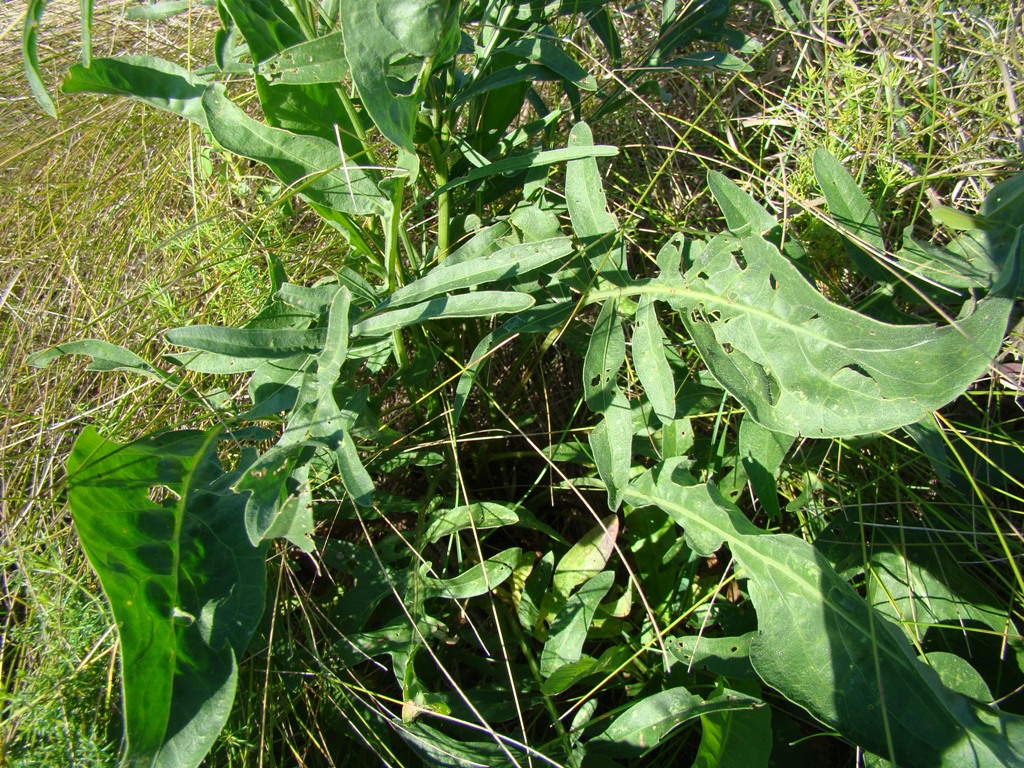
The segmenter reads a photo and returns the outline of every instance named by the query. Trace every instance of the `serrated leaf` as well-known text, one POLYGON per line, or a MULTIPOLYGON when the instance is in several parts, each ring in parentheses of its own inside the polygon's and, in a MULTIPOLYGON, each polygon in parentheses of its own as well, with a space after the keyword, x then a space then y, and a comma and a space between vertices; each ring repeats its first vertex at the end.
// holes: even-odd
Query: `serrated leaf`
POLYGON ((223 473, 215 452, 216 432, 173 432, 123 445, 103 439, 90 427, 77 439, 68 462, 68 491, 72 514, 84 551, 96 572, 113 611, 119 632, 126 745, 125 764, 176 767, 198 766, 228 718, 235 691, 237 664, 264 609, 265 550, 251 545, 246 534, 243 515, 244 498, 228 489, 231 478, 223 473), (162 504, 151 497, 158 488, 167 498, 162 504))
POLYGON ((710 485, 678 486, 665 471, 653 470, 632 483, 626 492, 626 501, 637 506, 657 505, 682 527, 690 544, 700 554, 708 555, 728 543, 729 551, 748 580, 748 591, 758 616, 758 634, 749 647, 753 666, 763 681, 862 748, 891 757, 901 766, 1024 765, 1024 718, 977 707, 959 693, 945 688, 931 670, 918 660, 901 631, 871 609, 813 546, 789 534, 772 535, 758 529, 710 485))
POLYGON ((1016 286, 1021 240, 1018 235, 1012 258, 989 295, 964 309, 951 325, 889 325, 829 302, 769 242, 754 236, 742 240, 743 267, 728 250, 712 243, 687 272, 685 287, 652 289, 680 310, 682 319, 714 378, 746 407, 751 417, 768 429, 782 434, 821 437, 842 437, 892 429, 916 421, 960 395, 986 369, 1001 344, 1016 286))
POLYGON ((653 297, 645 296, 638 302, 631 341, 632 361, 638 377, 651 404, 659 418, 664 424, 675 418, 675 383, 672 372, 665 354, 665 337, 657 318, 653 297))
POLYGON ((615 575, 613 571, 602 571, 583 584, 577 592, 573 594, 553 618, 548 636, 540 657, 540 672, 542 677, 548 678, 560 667, 580 660, 587 634, 594 619, 599 605, 614 583, 615 575))

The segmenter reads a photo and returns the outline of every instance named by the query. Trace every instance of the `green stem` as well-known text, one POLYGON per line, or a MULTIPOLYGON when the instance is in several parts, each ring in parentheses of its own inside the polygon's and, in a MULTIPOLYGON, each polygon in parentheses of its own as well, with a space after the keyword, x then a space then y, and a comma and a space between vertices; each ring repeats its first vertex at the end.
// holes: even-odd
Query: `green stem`
MULTIPOLYGON (((437 258, 439 263, 444 260, 448 253, 450 242, 450 191, 442 191, 438 198, 437 258)), ((446 157, 437 139, 432 137, 429 146, 434 165, 434 175, 437 188, 443 188, 449 181, 449 170, 446 157)))
MULTIPOLYGON (((394 293, 403 283, 399 250, 400 235, 402 215, 402 205, 406 180, 403 176, 395 179, 392 196, 390 216, 388 217, 385 243, 388 295, 394 293)), ((397 363, 401 369, 407 368, 408 359, 400 331, 396 330, 393 334, 397 363)))

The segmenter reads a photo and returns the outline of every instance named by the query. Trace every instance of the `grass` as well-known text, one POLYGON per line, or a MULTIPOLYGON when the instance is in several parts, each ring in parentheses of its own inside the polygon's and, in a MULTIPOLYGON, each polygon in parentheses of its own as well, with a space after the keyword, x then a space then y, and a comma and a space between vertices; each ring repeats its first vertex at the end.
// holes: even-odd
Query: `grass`
MULTIPOLYGON (((90 423, 121 439, 161 426, 206 424, 214 417, 133 378, 85 371, 74 361, 39 372, 25 367, 26 355, 56 343, 84 337, 102 338, 150 356, 163 350, 158 331, 192 321, 230 322, 250 315, 264 298, 266 256, 281 257, 296 282, 309 282, 343 261, 343 248, 324 226, 277 203, 274 188, 244 163, 214 157, 209 165, 201 137, 175 120, 124 103, 63 98, 57 123, 42 116, 27 97, 14 53, 21 5, 0 7, 0 104, 6 128, 0 140, 0 409, 0 518, 3 566, 0 655, 0 765, 112 765, 119 738, 114 632, 96 582, 79 552, 63 500, 62 467, 75 434, 90 423)), ((606 169, 621 220, 635 221, 634 247, 648 258, 667 233, 719 226, 704 183, 707 169, 723 170, 787 218, 812 246, 807 268, 832 295, 854 301, 861 288, 825 231, 808 158, 815 147, 828 147, 859 179, 889 225, 889 243, 896 245, 904 227, 940 240, 948 235, 920 213, 923 202, 975 210, 993 182, 1019 170, 1024 144, 1020 15, 1013 2, 976 3, 964 11, 933 0, 814 3, 809 24, 787 29, 764 3, 737 3, 732 22, 760 43, 745 73, 687 71, 662 78, 663 96, 602 127, 597 140, 622 145, 624 154, 606 169), (637 168, 651 180, 638 189, 637 168)), ((792 508, 779 523, 814 540, 827 533, 857 561, 861 536, 903 535, 949 549, 1019 614, 1022 484, 1021 406, 1009 376, 991 376, 943 414, 962 497, 943 492, 922 449, 903 435, 800 445, 780 485, 792 508)), ((341 633, 320 595, 336 586, 282 549, 272 557, 273 604, 245 662, 235 714, 209 761, 216 765, 343 765, 366 761, 365 752, 343 746, 364 743, 385 765, 415 764, 409 749, 377 724, 374 713, 394 705, 394 682, 342 668, 328 641, 341 633)), ((543 366, 523 388, 494 383, 487 392, 512 416, 488 428, 556 433, 580 407, 562 391, 578 377, 571 361, 543 366)), ((121 2, 111 2, 98 15, 96 37, 115 50, 144 44, 183 61, 200 52, 211 21, 201 9, 166 37, 146 36, 121 17, 121 2)), ((493 440, 493 452, 529 457, 513 477, 492 478, 490 466, 458 466, 477 493, 491 481, 502 491, 554 493, 554 479, 527 440, 461 432, 449 439, 466 450, 477 440, 493 440)), ((50 21, 50 81, 67 65, 75 30, 70 21, 58 32, 50 21)), ((735 414, 718 411, 697 425, 701 440, 735 431, 735 414)), ((1012 335, 1000 360, 1004 371, 1019 370, 1021 354, 1012 335)), ((852 764, 850 754, 833 745, 818 749, 836 764, 852 764)), ((639 41, 651 20, 639 9, 629 21, 639 41)), ((71 19, 75 5, 53 2, 49 18, 71 19)), ((1020 682, 1009 678, 997 695, 1009 696, 1020 682)), ((664 748, 657 764, 683 759, 664 748)), ((406 483, 423 479, 410 469, 406 483)))

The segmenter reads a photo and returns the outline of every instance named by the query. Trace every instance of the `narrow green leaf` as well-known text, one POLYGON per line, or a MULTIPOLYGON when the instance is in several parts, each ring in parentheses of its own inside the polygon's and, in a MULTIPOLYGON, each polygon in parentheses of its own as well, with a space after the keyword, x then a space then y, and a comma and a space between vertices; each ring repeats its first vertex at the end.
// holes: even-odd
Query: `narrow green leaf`
POLYGON ((537 36, 535 37, 523 37, 511 41, 494 50, 492 56, 506 54, 540 64, 554 72, 567 81, 584 90, 593 91, 597 89, 596 79, 569 56, 552 40, 537 36))
MULTIPOLYGON (((606 199, 595 155, 578 157, 568 162, 566 173, 566 201, 574 232, 578 238, 585 241, 613 233, 618 230, 618 222, 615 216, 608 212, 606 199)), ((568 148, 598 149, 593 144, 593 134, 587 123, 577 123, 569 134, 568 148)))
POLYGON ((819 149, 814 153, 813 162, 816 179, 827 200, 829 213, 841 232, 849 235, 845 239, 848 254, 861 272, 877 282, 884 283, 893 281, 893 277, 877 260, 876 254, 884 254, 886 249, 879 221, 869 202, 854 179, 846 170, 827 150, 819 149))
POLYGON ((752 709, 762 704, 758 699, 730 691, 715 700, 705 700, 682 687, 676 687, 644 697, 614 719, 606 730, 588 743, 588 750, 592 749, 600 753, 623 758, 634 758, 642 756, 657 746, 676 728, 686 722, 702 715, 726 711, 752 709))
POLYGON ((762 426, 752 419, 742 418, 739 433, 739 454, 741 463, 753 490, 770 520, 777 520, 780 514, 778 495, 775 481, 779 468, 794 441, 793 437, 775 432, 762 426))
POLYGON ((90 427, 77 439, 68 462, 69 503, 81 543, 111 605, 119 633, 127 765, 198 766, 227 720, 235 690, 237 662, 265 608, 265 556, 262 549, 251 546, 245 531, 243 514, 244 498, 228 489, 232 478, 222 472, 214 447, 217 433, 179 432, 144 438, 125 445, 106 440, 90 427), (166 495, 164 503, 153 500, 154 492, 166 495))
POLYGON ((540 657, 540 672, 542 677, 547 678, 564 665, 571 664, 580 660, 584 643, 597 611, 598 606, 614 583, 615 575, 613 571, 602 571, 584 583, 577 592, 573 594, 553 618, 549 634, 540 657))
POLYGON ((535 300, 529 295, 511 292, 489 291, 481 291, 473 293, 439 297, 408 307, 384 312, 359 321, 352 326, 352 336, 382 336, 412 325, 436 319, 447 319, 491 316, 523 311, 533 306, 535 300))
POLYGON ((625 339, 622 321, 619 315, 617 301, 611 300, 603 304, 592 331, 583 366, 584 393, 587 406, 595 413, 603 413, 610 408, 618 390, 616 383, 619 371, 625 360, 625 339))
POLYGON ((34 99, 43 111, 54 119, 57 115, 55 105, 46 87, 42 77, 38 56, 38 35, 43 15, 47 4, 47 0, 29 0, 25 13, 25 17, 22 40, 22 53, 26 76, 34 99))
POLYGON ((167 331, 164 336, 170 344, 225 355, 233 355, 245 358, 257 358, 268 360, 291 357, 301 353, 319 353, 323 348, 327 329, 295 330, 274 330, 239 328, 204 325, 194 325, 167 331))
POLYGON ((486 530, 516 524, 519 520, 519 516, 514 510, 494 502, 479 502, 473 504, 442 510, 432 516, 423 537, 424 543, 431 544, 462 530, 486 530))
POLYGON ((372 505, 372 497, 375 489, 372 479, 362 463, 355 444, 348 431, 341 433, 340 441, 335 449, 335 456, 343 484, 346 490, 356 504, 366 507, 372 505))
POLYGON ((470 260, 464 260, 453 263, 449 259, 418 280, 394 291, 379 309, 384 307, 393 308, 423 301, 448 292, 479 286, 501 280, 512 280, 556 261, 565 259, 573 252, 572 244, 569 238, 562 237, 549 240, 508 246, 470 260))
POLYGON ((665 338, 657 317, 653 297, 645 296, 638 302, 631 341, 631 348, 633 364, 644 391, 659 418, 665 423, 675 418, 675 381, 665 353, 665 338))
POLYGON ((457 576, 449 579, 424 579, 425 586, 439 597, 451 599, 466 599, 488 593, 508 579, 518 563, 522 553, 521 548, 509 548, 488 559, 469 568, 457 576))
POLYGON ((725 216, 730 231, 738 237, 745 237, 749 235, 762 235, 779 226, 778 221, 768 211, 737 185, 722 174, 714 171, 708 174, 708 185, 715 199, 725 216))
POLYGON ((566 553, 559 561, 555 569, 552 587, 556 606, 564 605, 570 594, 575 588, 593 578, 605 568, 614 548, 620 525, 617 515, 609 515, 592 528, 575 544, 566 553))
POLYGON ((603 418, 590 433, 589 440, 598 472, 607 489, 609 508, 615 510, 621 505, 622 492, 629 480, 632 455, 633 419, 629 401, 616 387, 611 403, 604 413, 603 418))
POLYGON ((757 633, 752 632, 736 637, 709 637, 693 635, 665 640, 671 656, 684 665, 687 671, 705 669, 713 674, 726 677, 733 680, 742 679, 757 679, 750 658, 750 645, 757 633))

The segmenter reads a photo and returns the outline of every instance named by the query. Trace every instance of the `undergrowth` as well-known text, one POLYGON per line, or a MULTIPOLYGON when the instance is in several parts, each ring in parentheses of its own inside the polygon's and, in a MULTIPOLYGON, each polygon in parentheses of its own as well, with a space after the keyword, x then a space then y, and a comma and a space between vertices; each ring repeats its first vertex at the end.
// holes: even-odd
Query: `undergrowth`
MULTIPOLYGON (((381 3, 393 54, 345 33, 345 60, 337 43, 310 53, 347 84, 337 88, 278 54, 296 41, 332 33, 342 18, 374 40, 364 5, 341 3, 220 3, 165 20, 126 19, 122 2, 97 4, 90 67, 76 67, 56 101, 57 122, 42 116, 13 76, 0 84, 8 127, 0 144, 3 631, 0 651, 3 765, 957 765, 1020 764, 1021 364, 1013 270, 1020 249, 1021 15, 1012 3, 734 3, 678 46, 664 42, 700 13, 729 3, 381 3), (154 79, 153 58, 129 60, 137 70, 112 70, 108 55, 142 55, 172 61, 173 102, 154 79), (800 334, 866 354, 830 369, 827 356, 800 334), (282 126, 257 148, 233 131, 282 126), (889 356, 868 354, 879 325, 893 340, 889 356), (144 104, 71 95, 76 90, 136 95, 144 104), (344 171, 316 162, 325 146, 343 152, 344 171), (258 12, 290 20, 260 39, 258 12), (282 164, 276 146, 298 141, 299 161, 282 164), (507 75, 500 89, 467 91, 467 84, 507 75), (218 58, 199 87, 186 74, 218 58), (92 357, 86 372, 62 353, 92 357)), ((41 74, 51 93, 74 59, 78 4, 51 3, 40 29, 41 74)), ((0 40, 20 32, 22 4, 0 9, 0 40)))

